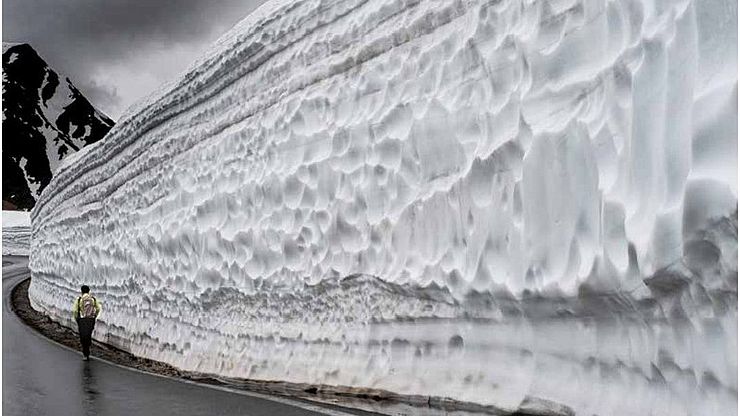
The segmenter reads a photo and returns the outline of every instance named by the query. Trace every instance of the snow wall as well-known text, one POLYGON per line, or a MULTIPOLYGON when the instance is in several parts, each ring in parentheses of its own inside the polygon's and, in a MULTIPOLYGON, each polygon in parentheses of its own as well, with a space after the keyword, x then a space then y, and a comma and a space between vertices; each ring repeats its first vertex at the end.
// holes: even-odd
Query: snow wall
POLYGON ((15 255, 28 256, 30 248, 30 237, 31 233, 30 220, 30 213, 22 211, 10 211, 2 210, 2 255, 15 255))
POLYGON ((95 336, 131 352, 191 370, 236 377, 386 389, 397 393, 442 396, 514 411, 533 397, 553 401, 584 415, 725 415, 737 412, 737 3, 730 0, 672 1, 516 1, 312 0, 267 3, 231 30, 184 74, 130 109, 104 140, 62 166, 33 210, 30 295, 34 307, 69 325, 70 304, 81 283, 89 283, 105 307, 95 336))

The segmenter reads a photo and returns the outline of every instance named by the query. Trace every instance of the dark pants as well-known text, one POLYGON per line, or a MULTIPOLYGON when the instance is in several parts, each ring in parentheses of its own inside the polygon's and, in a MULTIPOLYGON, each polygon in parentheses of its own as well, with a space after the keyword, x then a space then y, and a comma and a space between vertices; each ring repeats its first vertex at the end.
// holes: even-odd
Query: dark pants
POLYGON ((90 348, 92 340, 92 333, 94 328, 95 322, 95 318, 79 318, 77 321, 83 355, 88 358, 90 353, 90 348))

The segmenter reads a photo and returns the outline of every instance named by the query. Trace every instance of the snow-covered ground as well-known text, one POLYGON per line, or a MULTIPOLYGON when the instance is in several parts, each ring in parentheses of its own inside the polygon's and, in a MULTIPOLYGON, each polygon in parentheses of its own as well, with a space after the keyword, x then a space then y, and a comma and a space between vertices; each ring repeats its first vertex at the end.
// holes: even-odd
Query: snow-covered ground
POLYGON ((29 255, 31 227, 30 224, 30 213, 19 211, 2 211, 2 255, 29 255))
POLYGON ((221 38, 190 70, 130 109, 104 140, 59 169, 33 210, 32 305, 69 324, 69 303, 82 283, 90 284, 105 306, 95 337, 137 354, 188 369, 238 377, 381 388, 401 393, 441 396, 514 410, 529 396, 569 405, 579 414, 626 415, 735 414, 737 400, 737 3, 731 0, 673 1, 495 1, 336 0, 269 2, 221 38))

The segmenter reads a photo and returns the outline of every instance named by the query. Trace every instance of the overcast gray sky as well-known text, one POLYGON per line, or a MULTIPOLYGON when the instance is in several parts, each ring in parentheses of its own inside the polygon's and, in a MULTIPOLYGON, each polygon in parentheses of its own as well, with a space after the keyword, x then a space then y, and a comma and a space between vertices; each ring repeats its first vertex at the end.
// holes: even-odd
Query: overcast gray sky
POLYGON ((94 105, 116 120, 125 108, 183 70, 219 36, 245 17, 265 0, 2 0, 2 36, 4 42, 22 42, 31 44, 51 67, 69 77, 94 105))

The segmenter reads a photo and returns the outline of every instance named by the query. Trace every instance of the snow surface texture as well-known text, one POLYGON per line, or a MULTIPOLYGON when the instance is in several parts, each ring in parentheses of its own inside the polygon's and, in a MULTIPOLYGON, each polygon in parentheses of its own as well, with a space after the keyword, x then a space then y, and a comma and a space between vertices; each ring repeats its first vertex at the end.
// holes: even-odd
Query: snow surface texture
POLYGON ((380 388, 400 393, 449 397, 514 411, 530 396, 565 404, 583 415, 729 415, 737 412, 737 3, 733 1, 489 1, 315 0, 266 4, 234 28, 184 74, 130 109, 104 140, 59 169, 33 211, 32 305, 69 325, 69 303, 82 283, 90 284, 105 306, 95 337, 136 353, 187 369, 237 377, 380 388))
POLYGON ((31 229, 30 224, 30 213, 18 211, 2 211, 2 255, 19 255, 28 256, 29 254, 31 229))

